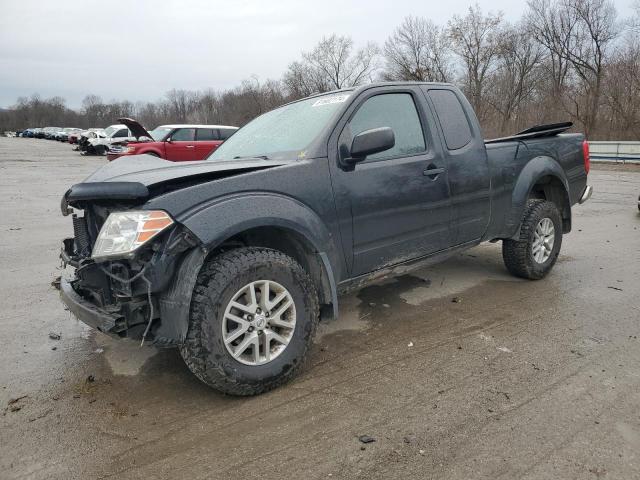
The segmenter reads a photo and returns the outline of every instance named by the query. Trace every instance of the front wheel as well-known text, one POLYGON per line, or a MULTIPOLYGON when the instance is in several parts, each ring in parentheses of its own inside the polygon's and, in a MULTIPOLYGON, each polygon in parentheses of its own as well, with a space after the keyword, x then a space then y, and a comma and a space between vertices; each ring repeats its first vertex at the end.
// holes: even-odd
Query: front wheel
POLYGON ((275 250, 264 248, 239 248, 222 254, 207 261, 202 267, 192 296, 188 336, 180 347, 181 355, 191 371, 206 384, 224 393, 234 395, 255 395, 275 388, 289 380, 301 369, 309 350, 316 328, 319 316, 318 297, 313 283, 303 268, 292 258, 275 250))
POLYGON ((537 199, 529 199, 526 205, 518 240, 508 239, 503 240, 502 249, 503 258, 505 265, 511 274, 522 278, 533 279, 540 279, 547 275, 554 265, 559 254, 562 241, 562 222, 560 214, 555 204, 548 201, 537 199))

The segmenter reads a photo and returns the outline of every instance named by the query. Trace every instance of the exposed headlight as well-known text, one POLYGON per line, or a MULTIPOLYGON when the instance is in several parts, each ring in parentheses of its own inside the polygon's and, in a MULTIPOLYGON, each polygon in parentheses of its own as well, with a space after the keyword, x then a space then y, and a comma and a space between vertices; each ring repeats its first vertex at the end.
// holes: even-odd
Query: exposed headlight
POLYGON ((136 151, 136 147, 132 146, 128 146, 123 149, 127 153, 134 153, 136 151))
POLYGON ((127 211, 111 213, 102 227, 95 244, 92 255, 95 260, 103 260, 115 257, 125 257, 132 253, 139 247, 147 242, 174 223, 170 216, 165 211, 127 211))

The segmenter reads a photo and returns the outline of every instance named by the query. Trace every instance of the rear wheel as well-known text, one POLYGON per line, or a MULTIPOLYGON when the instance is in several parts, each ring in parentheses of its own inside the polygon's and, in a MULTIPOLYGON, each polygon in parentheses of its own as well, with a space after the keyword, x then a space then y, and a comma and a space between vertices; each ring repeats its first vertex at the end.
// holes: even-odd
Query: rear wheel
POLYGON ((317 292, 309 276, 295 260, 281 252, 264 248, 239 248, 210 259, 201 269, 192 298, 189 327, 187 337, 180 348, 182 356, 190 370, 207 385, 230 395, 255 395, 275 388, 289 380, 301 369, 308 353, 316 328, 319 316, 317 292))
POLYGON ((503 240, 502 250, 504 263, 510 273, 516 276, 529 279, 540 279, 547 275, 554 265, 558 257, 562 241, 562 222, 560 214, 555 204, 548 201, 537 199, 531 199, 527 202, 518 240, 508 239, 503 240))

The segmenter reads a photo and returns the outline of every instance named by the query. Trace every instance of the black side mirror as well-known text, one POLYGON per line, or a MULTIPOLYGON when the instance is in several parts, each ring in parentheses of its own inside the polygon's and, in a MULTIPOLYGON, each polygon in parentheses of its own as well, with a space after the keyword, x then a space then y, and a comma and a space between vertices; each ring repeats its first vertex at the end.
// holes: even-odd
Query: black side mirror
POLYGON ((349 153, 349 157, 342 160, 344 166, 346 170, 354 170, 355 164, 366 159, 367 156, 387 150, 394 147, 395 143, 395 136, 393 130, 388 127, 381 127, 364 131, 355 136, 353 139, 349 153))

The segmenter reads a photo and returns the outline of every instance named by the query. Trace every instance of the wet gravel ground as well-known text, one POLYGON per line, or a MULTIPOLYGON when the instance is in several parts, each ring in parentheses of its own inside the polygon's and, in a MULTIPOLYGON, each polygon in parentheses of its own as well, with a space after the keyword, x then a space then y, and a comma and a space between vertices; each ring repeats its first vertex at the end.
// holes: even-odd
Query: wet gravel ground
POLYGON ((81 157, 67 145, 44 140, 0 138, 0 344, 0 478, 208 478, 294 478, 539 479, 640 478, 640 217, 636 205, 640 184, 640 167, 593 167, 590 182, 596 190, 590 202, 574 209, 574 231, 564 238, 560 259, 550 277, 534 283, 509 277, 502 264, 499 245, 481 245, 438 266, 371 286, 342 299, 340 320, 322 326, 308 368, 294 383, 256 398, 230 398, 208 389, 190 374, 175 350, 157 350, 126 341, 116 342, 85 327, 64 311, 50 282, 60 273, 57 257, 60 239, 71 234, 70 220, 60 215, 59 201, 64 190, 105 162, 104 158, 81 157), (376 440, 365 445, 358 438, 364 434, 376 440))

